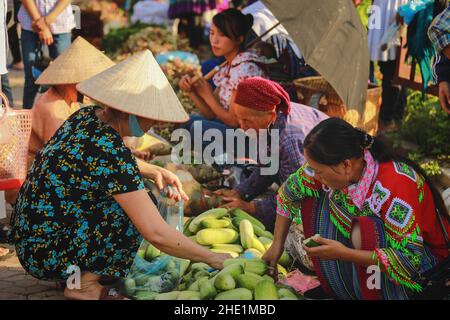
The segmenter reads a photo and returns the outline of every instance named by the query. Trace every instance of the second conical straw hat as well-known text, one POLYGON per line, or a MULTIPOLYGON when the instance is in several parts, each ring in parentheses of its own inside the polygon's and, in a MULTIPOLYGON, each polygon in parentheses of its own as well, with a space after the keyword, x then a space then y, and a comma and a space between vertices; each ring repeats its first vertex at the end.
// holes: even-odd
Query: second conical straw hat
POLYGON ((79 92, 105 105, 123 112, 158 121, 179 123, 186 122, 189 118, 174 91, 160 67, 149 50, 145 50, 128 58, 120 63, 89 79, 78 84, 77 88, 79 92))
POLYGON ((83 81, 109 68, 114 65, 114 62, 107 57, 107 56, 81 37, 77 37, 73 43, 45 69, 35 83, 39 85, 50 85, 73 84, 83 81))

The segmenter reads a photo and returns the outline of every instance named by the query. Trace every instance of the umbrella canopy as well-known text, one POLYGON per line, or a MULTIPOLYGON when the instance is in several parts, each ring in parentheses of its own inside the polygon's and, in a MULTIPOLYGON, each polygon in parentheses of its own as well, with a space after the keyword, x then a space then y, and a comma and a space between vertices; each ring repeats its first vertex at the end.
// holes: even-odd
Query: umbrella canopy
POLYGON ((369 54, 367 32, 363 26, 360 18, 351 0, 261 0, 283 25, 300 49, 306 62, 319 72, 332 86, 343 100, 348 109, 357 111, 361 117, 364 112, 368 86, 369 68, 369 54))

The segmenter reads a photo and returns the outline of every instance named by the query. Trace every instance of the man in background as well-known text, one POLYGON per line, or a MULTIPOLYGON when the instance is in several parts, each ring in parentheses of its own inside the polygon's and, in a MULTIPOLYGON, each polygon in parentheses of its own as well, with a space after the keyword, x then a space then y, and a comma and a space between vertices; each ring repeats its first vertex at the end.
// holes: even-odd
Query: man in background
POLYGON ((434 72, 439 88, 439 98, 442 109, 450 115, 450 7, 448 7, 434 19, 428 31, 429 37, 436 49, 436 62, 434 66, 434 72))

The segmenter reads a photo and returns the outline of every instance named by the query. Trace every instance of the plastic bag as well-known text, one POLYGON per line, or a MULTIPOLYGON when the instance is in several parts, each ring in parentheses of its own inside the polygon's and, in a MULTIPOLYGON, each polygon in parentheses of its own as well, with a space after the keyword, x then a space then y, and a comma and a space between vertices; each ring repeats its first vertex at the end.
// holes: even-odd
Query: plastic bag
POLYGON ((317 277, 305 275, 297 269, 289 273, 286 278, 279 281, 279 283, 286 285, 295 289, 296 292, 302 295, 306 292, 319 286, 320 286, 320 282, 317 277))
POLYGON ((194 54, 189 52, 181 51, 170 51, 168 52, 156 55, 155 58, 159 65, 163 65, 169 63, 167 62, 174 61, 175 59, 179 59, 182 62, 191 64, 195 65, 199 65, 199 61, 198 56, 194 54))
POLYGON ((399 32, 400 27, 401 26, 396 23, 392 23, 382 37, 380 47, 382 51, 385 51, 389 49, 393 46, 399 46, 401 45, 399 32))
MULTIPOLYGON (((173 257, 164 253, 145 240, 143 240, 139 248, 129 273, 123 281, 123 293, 128 297, 141 300, 147 300, 159 293, 169 292, 175 289, 178 285, 181 278, 189 265, 189 260, 173 257)), ((176 202, 170 199, 165 196, 166 192, 163 192, 158 200, 158 209, 161 215, 166 222, 173 227, 182 232, 183 224, 183 201, 176 202)))
POLYGON ((422 10, 425 9, 428 4, 434 1, 435 0, 413 0, 406 3, 408 4, 403 5, 398 8, 398 13, 404 20, 407 25, 409 25, 412 21, 417 13, 422 10))

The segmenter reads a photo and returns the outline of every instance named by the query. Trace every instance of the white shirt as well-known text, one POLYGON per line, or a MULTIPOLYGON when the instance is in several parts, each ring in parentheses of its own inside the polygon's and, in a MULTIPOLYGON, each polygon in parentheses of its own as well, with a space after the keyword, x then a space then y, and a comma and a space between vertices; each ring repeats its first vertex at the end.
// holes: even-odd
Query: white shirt
MULTIPOLYGON (((52 34, 56 34, 69 33, 72 29, 76 27, 75 18, 72 10, 72 6, 70 3, 58 16, 54 22, 50 26, 52 34)), ((39 12, 43 16, 47 16, 53 9, 60 0, 34 0, 35 4, 39 12)), ((32 20, 23 5, 20 8, 18 15, 18 19, 23 29, 29 31, 33 31, 32 26, 32 20)))
MULTIPOLYGON (((248 6, 241 11, 245 14, 251 14, 254 19, 252 30, 259 36, 264 33, 279 22, 273 14, 261 1, 258 1, 248 6)), ((298 58, 302 58, 302 54, 299 48, 294 42, 285 28, 281 24, 262 38, 263 42, 267 40, 272 36, 282 34, 289 42, 294 52, 298 58)))
POLYGON ((396 60, 396 57, 398 46, 393 46, 389 49, 383 52, 381 50, 381 40, 391 24, 395 22, 395 17, 399 7, 407 3, 410 0, 373 0, 372 15, 369 19, 369 24, 368 41, 370 53, 370 61, 381 61, 385 62, 389 60, 396 60), (370 25, 370 21, 373 21, 373 26, 370 25))
POLYGON ((0 20, 1 18, 0 25, 0 75, 6 74, 8 72, 7 69, 7 29, 6 24, 7 4, 7 0, 0 0, 0 20))

